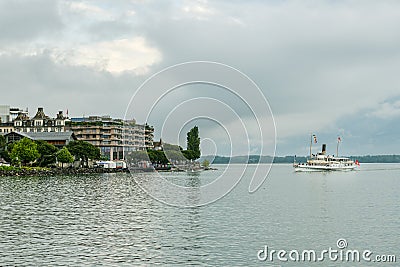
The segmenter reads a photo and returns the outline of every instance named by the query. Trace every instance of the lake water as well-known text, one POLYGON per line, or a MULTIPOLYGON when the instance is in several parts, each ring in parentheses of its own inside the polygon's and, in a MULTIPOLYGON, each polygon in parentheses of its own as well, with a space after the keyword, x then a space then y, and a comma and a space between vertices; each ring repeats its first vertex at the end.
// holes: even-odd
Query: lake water
MULTIPOLYGON (((268 178, 256 193, 251 194, 247 191, 250 177, 244 177, 237 187, 226 196, 212 204, 197 208, 176 208, 161 203, 150 197, 139 188, 130 174, 103 174, 99 175, 44 177, 0 177, 0 266, 151 266, 155 265, 168 266, 369 266, 398 266, 400 259, 400 164, 363 164, 358 172, 294 173, 290 165, 274 165, 268 178), (371 260, 377 255, 396 255, 397 263, 351 262, 329 260, 327 254, 323 261, 311 262, 281 261, 276 258, 259 261, 257 254, 266 247, 270 250, 284 250, 288 253, 293 250, 314 250, 318 253, 329 248, 344 251, 348 249, 372 252, 371 260), (337 244, 338 239, 346 239, 347 248, 338 249, 337 244)), ((224 165, 219 165, 217 170, 191 175, 184 173, 165 173, 168 179, 177 183, 199 185, 216 177, 223 171, 224 165)), ((230 167, 242 169, 238 164, 230 167)))

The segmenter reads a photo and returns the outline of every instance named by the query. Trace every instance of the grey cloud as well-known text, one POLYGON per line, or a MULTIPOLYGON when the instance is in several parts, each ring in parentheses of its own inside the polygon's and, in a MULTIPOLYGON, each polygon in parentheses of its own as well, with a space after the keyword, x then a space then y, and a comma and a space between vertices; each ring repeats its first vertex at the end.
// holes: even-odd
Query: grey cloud
POLYGON ((58 0, 31 0, 29 1, 17 0, 11 1, 0 1, 0 41, 6 44, 5 42, 13 42, 26 41, 41 37, 43 35, 48 36, 57 35, 64 26, 59 13, 58 4, 58 0))
MULTIPOLYGON (((213 11, 199 19, 183 10, 183 5, 197 3, 194 1, 112 1, 88 1, 116 14, 115 20, 92 21, 79 14, 69 15, 74 27, 63 31, 60 35, 68 33, 71 40, 93 40, 98 41, 129 36, 145 36, 150 45, 161 51, 163 62, 152 66, 153 73, 173 64, 194 60, 206 60, 222 62, 237 68, 251 77, 262 89, 277 117, 286 119, 277 122, 278 130, 278 154, 303 153, 303 144, 307 142, 309 131, 318 132, 321 138, 335 138, 340 128, 354 134, 347 137, 346 148, 348 153, 368 153, 360 144, 365 143, 371 144, 369 150, 381 153, 383 146, 388 152, 400 149, 398 145, 393 145, 392 124, 374 121, 372 117, 362 116, 365 112, 373 113, 369 107, 379 107, 379 103, 391 103, 389 99, 399 96, 400 36, 398 29, 400 22, 400 2, 393 1, 209 1, 208 4, 213 11), (392 145, 378 145, 378 139, 361 136, 373 136, 379 132, 367 131, 375 122, 392 145), (309 129, 295 127, 300 119, 308 120, 309 129), (124 10, 133 9, 136 13, 130 17, 124 16, 124 10), (357 116, 358 124, 353 123, 357 116)), ((44 53, 29 57, 14 55, 3 55, 0 62, 2 92, 7 92, 2 98, 3 102, 34 108, 41 103, 53 113, 64 104, 75 115, 103 113, 121 117, 128 101, 135 89, 148 76, 135 76, 128 74, 113 76, 109 73, 78 66, 69 66, 52 62, 48 55, 44 53), (24 91, 24 97, 20 97, 8 88, 24 91)), ((21 2, 2 1, 0 5, 0 29, 3 34, 0 39, 4 46, 12 46, 16 40, 28 41, 37 38, 46 41, 65 27, 59 15, 56 2, 35 1, 21 2)))
POLYGON ((341 1, 334 3, 330 1, 313 2, 308 5, 297 2, 286 1, 272 6, 264 3, 230 5, 225 2, 213 2, 209 3, 222 15, 212 16, 207 20, 201 21, 184 17, 180 19, 170 19, 180 10, 172 10, 170 14, 162 16, 160 20, 148 19, 151 23, 142 30, 146 30, 146 36, 154 41, 165 55, 165 65, 191 60, 207 60, 224 62, 238 68, 246 73, 258 83, 267 96, 274 111, 278 114, 296 113, 300 112, 313 117, 328 117, 334 122, 349 113, 357 111, 398 92, 399 77, 396 73, 400 68, 399 57, 400 37, 396 25, 400 24, 400 4, 392 1, 379 2, 367 1, 341 1), (240 18, 244 25, 230 23, 231 16, 238 15, 238 10, 244 10, 240 18))
POLYGON ((112 20, 114 21, 104 21, 95 23, 87 27, 88 36, 89 35, 93 37, 91 38, 95 41, 109 40, 129 37, 135 33, 134 28, 128 23, 122 21, 118 21, 112 20))
POLYGON ((39 105, 45 107, 46 114, 53 116, 59 109, 64 111, 68 108, 70 116, 95 115, 111 115, 119 118, 123 117, 127 101, 137 87, 140 80, 132 74, 127 74, 116 77, 106 72, 100 72, 89 68, 81 67, 74 67, 61 64, 55 64, 46 53, 30 57, 20 57, 15 55, 3 56, 0 57, 0 74, 2 101, 4 103, 23 108, 28 107, 33 113, 39 105))

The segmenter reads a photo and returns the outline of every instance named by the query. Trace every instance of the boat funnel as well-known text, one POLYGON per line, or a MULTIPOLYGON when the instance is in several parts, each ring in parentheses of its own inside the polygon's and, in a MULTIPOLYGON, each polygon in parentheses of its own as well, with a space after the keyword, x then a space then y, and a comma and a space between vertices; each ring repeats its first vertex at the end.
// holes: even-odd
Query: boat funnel
POLYGON ((322 147, 322 154, 325 155, 326 153, 326 144, 323 144, 322 147))

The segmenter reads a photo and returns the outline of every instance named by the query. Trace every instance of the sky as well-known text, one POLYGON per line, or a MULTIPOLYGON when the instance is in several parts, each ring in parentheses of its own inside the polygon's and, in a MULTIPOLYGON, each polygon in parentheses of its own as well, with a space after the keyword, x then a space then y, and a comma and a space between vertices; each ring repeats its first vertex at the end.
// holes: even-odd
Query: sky
MULTIPOLYGON (((203 154, 272 154, 276 145, 276 155, 308 155, 310 134, 316 134, 318 143, 312 147, 316 152, 322 143, 326 143, 330 154, 335 154, 337 137, 341 136, 340 155, 400 154, 400 1, 394 0, 313 0, 295 1, 283 0, 249 1, 227 0, 210 1, 102 0, 93 1, 53 0, 2 0, 0 4, 0 103, 29 110, 32 117, 39 106, 43 107, 47 115, 54 117, 58 110, 68 110, 70 118, 94 115, 110 115, 117 118, 136 118, 139 124, 147 122, 155 127, 155 136, 169 142, 184 145, 186 131, 195 124, 200 126, 203 154), (144 102, 136 102, 133 111, 126 112, 135 94, 146 80, 168 67, 191 61, 211 61, 226 65, 248 76, 260 90, 267 101, 264 106, 255 100, 261 99, 255 89, 244 88, 238 96, 211 84, 192 84, 178 88, 162 99, 150 117, 146 118, 144 102), (254 115, 259 118, 263 127, 256 129, 254 115), (254 106, 245 106, 244 98, 254 102, 254 106), (163 116, 174 111, 173 119, 163 116), (240 125, 245 127, 245 133, 238 129, 240 125), (264 144, 267 149, 259 148, 264 144)), ((145 97, 159 97, 160 92, 147 86, 145 97)))

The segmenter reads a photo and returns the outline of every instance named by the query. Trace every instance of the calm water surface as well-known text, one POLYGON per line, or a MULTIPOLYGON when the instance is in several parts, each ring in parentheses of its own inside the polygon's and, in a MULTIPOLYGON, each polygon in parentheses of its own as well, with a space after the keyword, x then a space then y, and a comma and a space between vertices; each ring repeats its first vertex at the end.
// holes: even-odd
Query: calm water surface
MULTIPOLYGON (((103 174, 99 175, 43 177, 0 177, 0 266, 151 266, 155 265, 168 266, 311 266, 398 266, 400 259, 400 164, 363 164, 358 172, 294 173, 290 165, 274 165, 268 179, 256 193, 250 195, 247 190, 251 177, 245 177, 234 190, 222 199, 208 206, 197 208, 176 208, 162 204, 148 196, 138 187, 130 174, 103 174), (321 251, 330 247, 337 249, 336 243, 339 238, 346 238, 348 249, 371 250, 375 254, 396 254, 398 263, 350 263, 325 260, 317 263, 302 262, 258 261, 257 252, 265 247, 276 250, 310 250, 321 251)), ((166 173, 168 179, 178 184, 200 185, 210 181, 223 171, 224 165, 218 165, 219 170, 189 175, 185 173, 166 173)))

